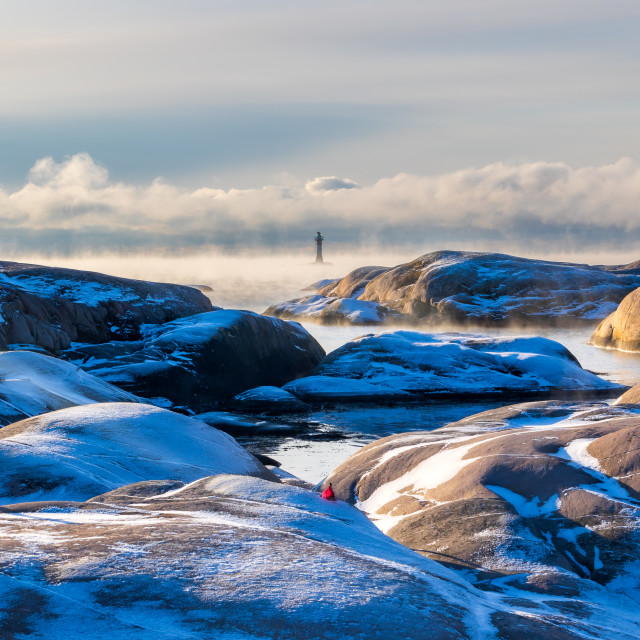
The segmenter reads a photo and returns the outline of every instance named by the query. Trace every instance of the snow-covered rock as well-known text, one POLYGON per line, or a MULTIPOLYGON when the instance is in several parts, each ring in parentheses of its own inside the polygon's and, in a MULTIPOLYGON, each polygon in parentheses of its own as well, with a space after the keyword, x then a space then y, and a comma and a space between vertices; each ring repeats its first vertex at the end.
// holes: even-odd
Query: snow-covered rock
POLYGON ((487 326, 517 324, 582 324, 599 320, 611 313, 625 296, 640 285, 640 265, 612 266, 596 266, 520 258, 502 254, 453 251, 440 251, 424 255, 411 262, 391 268, 369 267, 354 271, 343 279, 318 291, 317 295, 272 306, 265 312, 277 316, 338 323, 378 323, 387 320, 423 321, 432 324, 454 324, 487 326), (377 306, 365 307, 364 303, 377 306))
POLYGON ((297 397, 281 388, 272 386, 261 386, 246 391, 235 396, 233 400, 233 404, 238 410, 253 413, 264 413, 275 412, 280 414, 287 413, 301 412, 310 410, 310 406, 300 401, 297 397))
POLYGON ((628 351, 640 351, 640 289, 636 289, 627 295, 613 312, 601 322, 591 337, 590 342, 598 347, 613 348, 628 351))
POLYGON ((138 398, 86 372, 74 365, 59 359, 38 353, 26 351, 0 352, 0 426, 48 412, 73 406, 93 403, 114 402, 139 402, 138 398))
POLYGON ((51 638, 106 640, 173 640, 177 638, 235 640, 326 640, 407 638, 425 640, 462 640, 596 637, 603 640, 629 640, 638 636, 638 610, 634 603, 601 597, 597 604, 565 596, 512 587, 487 593, 475 588, 462 576, 399 545, 376 529, 363 514, 347 504, 327 502, 311 491, 248 477, 216 476, 182 486, 166 483, 135 483, 86 503, 14 505, 0 510, 0 624, 8 637, 51 638))
POLYGON ((265 311, 265 315, 288 319, 310 320, 325 324, 377 324, 382 323, 390 316, 398 316, 375 302, 366 301, 350 298, 327 297, 319 294, 315 294, 271 306, 265 311))
POLYGON ((136 481, 170 479, 188 482, 216 473, 247 474, 273 478, 269 472, 252 456, 244 451, 231 437, 197 420, 149 405, 126 403, 105 403, 68 408, 31 418, 0 428, 0 504, 38 500, 85 500, 99 494, 136 481))
POLYGON ((615 408, 600 404, 546 402, 515 405, 478 414, 434 431, 399 434, 366 445, 328 476, 339 499, 354 501, 388 535, 412 549, 461 569, 480 583, 498 586, 536 584, 538 590, 558 595, 572 591, 582 602, 604 597, 636 600, 640 595, 640 445, 640 410, 615 408))
POLYGON ((554 394, 611 394, 625 387, 605 380, 583 369, 573 355, 562 345, 550 339, 535 337, 497 338, 476 335, 454 334, 428 334, 410 331, 396 331, 354 339, 329 354, 309 376, 289 383, 283 388, 304 400, 365 400, 388 399, 489 396, 547 397, 554 394))
POLYGON ((312 336, 298 324, 262 316, 248 311, 216 310, 156 326, 148 327, 142 340, 131 342, 115 342, 99 345, 76 345, 64 355, 94 375, 143 397, 171 406, 186 406, 197 411, 205 411, 216 404, 250 388, 263 385, 280 386, 293 379, 307 374, 324 357, 324 350, 312 336))
POLYGON ((53 353, 68 348, 72 341, 96 343, 117 339, 126 340, 139 337, 141 324, 157 324, 211 310, 212 306, 208 298, 192 287, 125 279, 92 272, 0 261, 0 350, 12 344, 38 345, 53 353))
POLYGON ((314 290, 315 294, 273 305, 263 312, 268 315, 289 319, 303 319, 328 324, 379 324, 392 317, 399 316, 376 302, 358 299, 363 293, 367 284, 373 279, 388 269, 384 267, 363 267, 355 270, 342 279, 316 283, 307 288, 314 290))

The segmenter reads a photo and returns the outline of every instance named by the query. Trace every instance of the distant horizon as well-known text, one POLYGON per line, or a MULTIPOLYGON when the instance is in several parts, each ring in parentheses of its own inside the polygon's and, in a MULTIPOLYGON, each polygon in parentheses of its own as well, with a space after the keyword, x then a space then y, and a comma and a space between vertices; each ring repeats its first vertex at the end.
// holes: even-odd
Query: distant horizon
POLYGON ((399 174, 363 185, 348 177, 323 176, 306 179, 284 176, 279 182, 255 188, 224 190, 211 185, 187 190, 158 177, 145 185, 112 180, 107 168, 83 152, 58 161, 50 157, 36 161, 23 184, 13 190, 0 188, 1 252, 5 255, 71 256, 86 253, 106 253, 234 251, 274 252, 299 251, 310 245, 317 229, 325 233, 326 247, 339 251, 426 252, 443 249, 488 251, 560 260, 569 255, 581 262, 594 260, 588 256, 610 255, 634 257, 640 244, 640 166, 627 157, 609 165, 573 168, 563 163, 540 162, 520 164, 499 163, 435 175, 399 174))
POLYGON ((629 0, 611 3, 576 0, 540 0, 534 5, 503 0, 372 3, 361 0, 327 0, 321 4, 274 0, 156 2, 113 0, 106 5, 70 0, 34 0, 5 6, 0 32, 2 99, 0 115, 0 254, 76 255, 85 252, 169 252, 214 250, 301 250, 319 228, 326 236, 326 249, 416 252, 452 247, 541 257, 613 255, 631 257, 640 245, 640 84, 638 80, 640 4, 629 0))

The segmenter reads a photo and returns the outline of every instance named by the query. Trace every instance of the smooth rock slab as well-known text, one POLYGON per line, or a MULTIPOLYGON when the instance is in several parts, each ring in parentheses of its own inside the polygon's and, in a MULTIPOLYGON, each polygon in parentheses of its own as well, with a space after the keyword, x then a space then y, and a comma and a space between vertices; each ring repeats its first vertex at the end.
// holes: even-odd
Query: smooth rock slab
POLYGON ((637 577, 640 551, 640 410, 613 408, 603 404, 549 402, 522 404, 484 412, 433 431, 400 434, 376 441, 358 451, 327 477, 339 498, 355 502, 388 535, 416 551, 476 575, 478 583, 505 584, 497 575, 556 575, 556 580, 546 580, 549 594, 562 595, 567 591, 555 589, 560 577, 574 575, 572 586, 586 600, 593 585, 604 585, 610 597, 640 597, 640 584, 637 577))
POLYGON ((640 404, 640 384, 636 384, 630 389, 624 393, 614 401, 613 405, 626 404, 640 404))
POLYGON ((138 398, 86 372, 74 365, 59 359, 38 353, 27 351, 0 352, 0 426, 52 411, 79 405, 107 402, 141 402, 138 398))
POLYGON ((396 331, 354 339, 329 354, 310 375, 287 384, 283 388, 306 401, 365 401, 419 398, 516 397, 548 397, 554 394, 611 394, 625 387, 605 380, 581 368, 574 356, 562 345, 549 339, 532 337, 502 338, 460 334, 427 334, 409 331, 396 331))
POLYGON ((31 418, 0 428, 0 503, 45 500, 86 500, 96 495, 136 481, 169 479, 187 482, 216 473, 226 473, 256 475, 276 479, 254 457, 247 453, 229 436, 197 420, 149 405, 125 403, 108 403, 73 407, 31 418))
POLYGON ((411 638, 433 640, 516 638, 523 627, 531 638, 588 637, 628 640, 638 633, 637 610, 620 602, 576 603, 571 596, 553 598, 515 587, 487 595, 472 587, 463 577, 401 546, 377 530, 362 513, 345 503, 329 503, 310 491, 247 477, 215 476, 181 487, 158 483, 137 483, 83 504, 26 506, 23 512, 14 506, 0 513, 0 630, 6 637, 26 635, 31 639, 77 638, 150 640, 183 638, 233 640, 242 639, 321 640, 411 638))
POLYGON ((636 289, 624 298, 616 310, 601 322, 590 339, 591 344, 601 347, 618 349, 628 351, 640 351, 640 289, 636 289))

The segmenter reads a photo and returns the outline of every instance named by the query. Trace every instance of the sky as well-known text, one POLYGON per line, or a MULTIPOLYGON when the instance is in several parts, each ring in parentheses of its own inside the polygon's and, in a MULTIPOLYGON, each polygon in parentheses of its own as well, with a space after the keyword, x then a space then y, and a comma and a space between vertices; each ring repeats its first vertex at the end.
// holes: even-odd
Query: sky
POLYGON ((323 230, 328 248, 395 246, 416 252, 448 248, 506 251, 523 254, 620 252, 621 258, 640 257, 640 47, 640 4, 635 0, 423 0, 312 2, 305 0, 166 1, 0 0, 0 249, 7 255, 42 253, 67 255, 82 251, 158 251, 312 248, 315 230, 323 230))

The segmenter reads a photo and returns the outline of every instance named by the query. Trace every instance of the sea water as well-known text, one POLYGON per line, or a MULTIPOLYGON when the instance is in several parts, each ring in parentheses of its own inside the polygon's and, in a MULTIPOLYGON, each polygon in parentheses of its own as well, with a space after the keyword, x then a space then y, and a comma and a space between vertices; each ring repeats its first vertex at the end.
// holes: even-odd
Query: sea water
MULTIPOLYGON (((482 411, 502 406, 510 401, 473 402, 441 401, 430 403, 395 406, 356 406, 328 407, 317 411, 307 418, 324 435, 305 438, 297 437, 274 439, 269 442, 259 440, 248 443, 250 448, 255 446, 281 462, 288 471, 312 483, 319 482, 350 455, 366 444, 382 437, 406 431, 431 430, 482 411)), ((520 335, 538 335, 558 341, 568 348, 578 359, 583 367, 611 381, 630 386, 640 382, 640 354, 597 348, 587 343, 593 329, 588 327, 575 329, 557 329, 541 328, 534 332, 504 329, 482 330, 483 335, 497 336, 520 335)), ((303 322, 305 327, 322 345, 329 352, 349 340, 367 333, 391 332, 395 327, 329 326, 303 322)), ((425 332, 433 332, 433 328, 427 328, 425 332)))
MULTIPOLYGON (((277 436, 246 438, 243 444, 255 452, 265 453, 278 460, 286 470, 314 484, 319 482, 349 456, 363 446, 377 439, 397 433, 418 430, 431 430, 474 414, 504 405, 505 401, 478 402, 440 401, 412 405, 390 406, 326 406, 303 418, 310 427, 306 436, 277 436)), ((511 328, 479 329, 471 332, 498 337, 517 335, 538 335, 560 342, 574 354, 584 368, 614 382, 630 386, 640 382, 640 355, 594 347, 587 342, 598 322, 593 325, 572 329, 545 328, 520 330, 511 328)), ((232 300, 234 305, 260 312, 271 304, 310 292, 303 289, 313 281, 348 273, 349 269, 339 270, 336 265, 309 269, 309 265, 301 265, 299 269, 290 271, 282 280, 253 280, 250 286, 234 286, 232 291, 220 280, 214 281, 212 299, 220 304, 232 300), (299 282, 302 277, 308 278, 306 283, 299 282)), ((331 326, 302 321, 303 326, 313 335, 328 353, 354 338, 370 333, 377 333, 408 328, 399 326, 331 326)), ((425 332, 435 332, 432 327, 424 327, 425 332)))
MULTIPOLYGON (((166 282, 205 285, 211 288, 207 293, 215 306, 263 312, 269 305, 311 293, 306 287, 318 281, 340 278, 356 267, 367 265, 394 266, 413 257, 390 252, 373 254, 353 251, 346 255, 332 257, 328 263, 318 265, 311 262, 308 255, 297 254, 264 256, 207 254, 175 256, 106 256, 47 260, 38 258, 23 261, 99 271, 121 276, 166 282)), ((318 482, 360 447, 381 437, 405 431, 433 429, 481 411, 500 406, 505 402, 461 402, 451 401, 397 406, 323 407, 302 418, 305 425, 302 436, 273 435, 240 439, 251 451, 268 454, 281 462, 284 469, 312 483, 318 482)), ((577 357, 583 367, 609 380, 630 386, 640 381, 640 355, 596 348, 587 343, 597 323, 592 326, 573 329, 540 328, 535 330, 498 329, 473 331, 491 336, 538 335, 561 342, 577 357)), ((401 327, 385 326, 332 326, 302 323, 328 352, 363 334, 390 331, 401 327)), ((434 328, 425 328, 425 332, 433 332, 434 328)))

